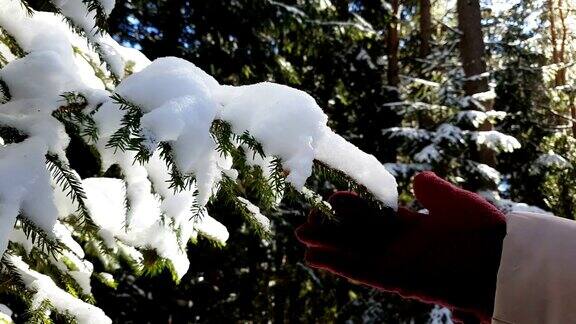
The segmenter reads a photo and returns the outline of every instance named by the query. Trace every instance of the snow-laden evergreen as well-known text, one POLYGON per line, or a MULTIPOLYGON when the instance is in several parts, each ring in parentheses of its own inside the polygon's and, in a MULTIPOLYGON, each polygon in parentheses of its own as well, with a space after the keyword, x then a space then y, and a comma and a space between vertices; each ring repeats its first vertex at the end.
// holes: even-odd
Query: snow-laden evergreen
POLYGON ((15 278, 12 292, 24 299, 37 319, 48 317, 52 310, 83 323, 110 323, 101 309, 91 305, 91 280, 95 278, 114 287, 114 279, 106 272, 94 273, 94 267, 85 258, 88 253, 99 258, 109 272, 120 266, 119 260, 127 261, 135 272, 154 272, 168 266, 177 282, 187 272, 190 262, 186 254, 186 245, 201 235, 223 245, 229 237, 226 227, 210 216, 209 203, 223 194, 265 235, 273 230, 269 219, 237 189, 247 170, 259 170, 260 181, 255 184, 260 192, 260 200, 269 208, 277 205, 286 191, 299 193, 313 205, 326 209, 326 203, 304 186, 315 167, 341 178, 384 207, 397 208, 396 180, 374 157, 363 152, 327 127, 327 117, 311 96, 296 89, 268 82, 238 87, 223 85, 192 63, 175 57, 160 58, 152 62, 136 50, 119 45, 101 28, 115 1, 46 1, 45 6, 54 12, 36 12, 20 0, 0 0, 0 78, 1 82, 0 133, 3 143, 0 149, 0 253, 2 257, 2 275, 15 278), (90 148, 82 158, 98 160, 100 168, 95 175, 82 179, 70 165, 69 146, 72 138, 81 140, 90 148))

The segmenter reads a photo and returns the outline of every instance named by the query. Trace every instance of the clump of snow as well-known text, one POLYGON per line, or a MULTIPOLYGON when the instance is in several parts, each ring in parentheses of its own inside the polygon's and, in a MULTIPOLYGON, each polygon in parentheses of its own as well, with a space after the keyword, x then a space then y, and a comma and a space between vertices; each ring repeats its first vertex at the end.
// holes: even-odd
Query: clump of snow
POLYGON ((282 85, 266 82, 234 88, 226 87, 220 92, 219 100, 222 104, 219 118, 230 123, 235 133, 241 134, 247 131, 262 143, 266 155, 277 156, 281 158, 284 167, 289 174, 286 180, 298 189, 302 188, 306 180, 312 171, 312 166, 318 141, 327 122, 327 117, 318 106, 312 97, 301 91, 282 85))
POLYGON ((480 172, 480 173, 485 179, 489 179, 491 181, 496 184, 499 184, 501 181, 501 174, 497 170, 493 168, 488 165, 481 163, 477 163, 476 165, 475 163, 476 170, 480 172))
POLYGON ((210 100, 212 92, 219 86, 218 82, 212 77, 192 63, 180 58, 172 57, 166 57, 157 59, 151 64, 138 73, 133 74, 122 81, 120 85, 116 88, 116 92, 133 103, 142 108, 143 112, 149 112, 163 105, 168 101, 187 96, 192 96, 197 97, 197 100, 207 105, 212 104, 210 100))
POLYGON ((19 245, 29 254, 32 250, 34 248, 34 244, 30 238, 26 236, 26 235, 22 229, 18 227, 15 227, 10 234, 8 238, 8 241, 19 245))
POLYGON ((51 51, 38 51, 29 54, 23 58, 12 61, 0 71, 0 78, 5 81, 14 100, 27 98, 48 97, 66 92, 75 90, 80 82, 77 74, 71 72, 65 62, 58 53, 51 51))
POLYGON ((484 122, 488 120, 492 122, 506 118, 506 112, 500 111, 491 110, 486 112, 475 110, 466 110, 458 113, 455 119, 459 122, 465 121, 471 124, 477 128, 481 126, 484 122))
POLYGON ((13 323, 12 319, 12 315, 13 313, 11 309, 5 305, 4 304, 0 304, 0 322, 8 324, 13 323))
MULTIPOLYGON (((140 108, 145 113, 141 121, 142 133, 147 139, 147 145, 150 152, 154 152, 159 142, 168 142, 174 151, 175 162, 179 170, 186 174, 194 174, 200 195, 199 199, 203 206, 208 200, 216 183, 220 178, 220 169, 217 163, 216 144, 210 133, 210 128, 215 117, 217 105, 212 93, 219 85, 213 78, 191 63, 184 60, 172 57, 157 59, 140 72, 132 75, 124 80, 115 91, 140 108)), ((105 128, 109 127, 111 118, 117 125, 122 115, 116 106, 107 105, 101 108, 95 116, 101 126, 105 128)))
MULTIPOLYGON (((113 74, 120 78, 124 78, 127 65, 130 61, 134 62, 138 70, 149 61, 143 55, 139 54, 135 51, 125 50, 125 48, 119 44, 109 35, 105 33, 100 33, 96 28, 96 13, 88 10, 87 4, 83 1, 63 0, 54 1, 54 5, 59 8, 63 15, 69 18, 86 33, 88 39, 95 44, 105 61, 108 65, 113 74)), ((100 3, 106 13, 112 12, 114 0, 102 0, 100 3)))
POLYGON ((534 165, 531 167, 530 172, 534 174, 539 172, 543 169, 554 167, 553 168, 565 169, 572 168, 572 164, 568 160, 561 156, 550 150, 549 152, 542 154, 534 161, 534 165))
POLYGON ((126 208, 124 198, 126 194, 125 186, 123 181, 119 179, 107 178, 89 178, 82 181, 83 188, 88 198, 85 203, 93 220, 99 227, 99 233, 109 247, 114 247, 114 235, 123 231, 125 223, 126 208))
MULTIPOLYGON (((88 295, 91 294, 91 287, 90 280, 93 270, 93 265, 84 259, 84 252, 80 245, 72 238, 72 233, 66 226, 59 222, 54 225, 53 233, 58 241, 64 245, 65 249, 60 253, 49 256, 49 261, 61 271, 71 276, 78 284, 84 294, 88 295), (71 265, 72 269, 68 266, 71 265)), ((31 238, 24 233, 23 229, 19 226, 13 230, 9 237, 10 242, 21 246, 29 255, 35 246, 31 238)))
POLYGON ((489 110, 483 105, 487 102, 490 102, 496 98, 496 94, 494 89, 487 90, 489 91, 474 94, 471 96, 464 97, 461 101, 462 106, 467 108, 470 104, 470 103, 474 104, 475 107, 482 110, 489 110))
POLYGON ((473 98, 479 101, 487 101, 496 99, 496 94, 494 90, 492 88, 491 90, 484 92, 473 94, 472 97, 473 98))
POLYGON ((311 190, 306 187, 304 187, 302 191, 302 193, 308 200, 312 201, 316 204, 323 204, 327 209, 332 210, 332 206, 326 201, 317 193, 311 190))
POLYGON ((476 141, 477 144, 484 145, 489 148, 495 151, 512 152, 515 150, 520 148, 521 146, 520 142, 515 138, 509 135, 504 134, 500 132, 492 130, 493 131, 484 131, 472 132, 472 139, 476 141))
POLYGON ((429 318, 430 316, 428 323, 431 324, 453 324, 452 317, 452 312, 448 308, 435 305, 433 309, 430 311, 429 318))
POLYGON ((234 133, 241 134, 247 131, 262 144, 266 155, 281 157, 283 166, 288 173, 286 180, 300 191, 312 171, 313 160, 317 159, 336 169, 344 172, 363 185, 382 201, 393 208, 397 206, 396 181, 373 156, 365 153, 333 132, 326 126, 327 118, 313 98, 304 92, 282 85, 266 82, 248 86, 234 87, 224 86, 217 93, 217 99, 222 106, 218 118, 231 123, 234 133))
POLYGON ((36 225, 50 234, 58 216, 58 212, 54 203, 52 189, 50 185, 50 177, 44 163, 45 159, 46 148, 40 140, 34 139, 29 139, 19 144, 10 144, 0 147, 0 202, 0 216, 0 239, 0 255, 5 251, 7 244, 7 239, 14 226, 17 215, 21 212, 36 225))
POLYGON ((428 80, 402 75, 401 74, 401 78, 409 81, 413 83, 419 84, 434 88, 439 88, 441 85, 439 83, 428 80))
POLYGON ((196 222, 196 227, 199 232, 205 236, 221 244, 225 244, 229 237, 229 233, 226 227, 219 222, 215 219, 207 215, 202 215, 200 219, 196 222))
MULTIPOLYGON (((126 221, 127 213, 125 203, 127 196, 130 197, 122 180, 106 178, 90 178, 82 181, 88 198, 86 204, 94 221, 100 228, 100 234, 106 244, 110 247, 116 247, 116 239, 137 247, 144 248, 153 247, 159 255, 172 261, 180 279, 188 269, 189 263, 176 236, 175 232, 165 225, 160 218, 161 212, 157 198, 147 202, 142 200, 151 195, 149 183, 134 183, 134 202, 132 206, 138 211, 137 218, 127 226, 126 221)), ((184 248, 190 237, 183 239, 184 248)))
POLYGON ((398 202, 397 184, 395 179, 375 157, 362 151, 358 148, 330 130, 325 128, 325 133, 318 144, 316 155, 317 159, 336 169, 341 171, 348 175, 356 181, 364 186, 377 198, 392 208, 396 209, 398 202))
POLYGON ((443 142, 448 142, 452 144, 462 143, 464 142, 462 130, 456 126, 444 123, 437 127, 435 134, 434 132, 434 137, 433 142, 437 144, 443 142))
POLYGON ((92 305, 86 303, 64 291, 55 284, 50 277, 39 273, 33 270, 17 256, 9 256, 8 260, 15 268, 27 288, 35 292, 32 301, 32 309, 38 309, 45 300, 49 301, 55 309, 63 313, 67 313, 71 315, 81 324, 112 323, 111 319, 106 316, 102 310, 92 305))
POLYGON ((253 218, 256 223, 259 224, 260 228, 266 232, 269 233, 271 232, 271 225, 270 221, 266 216, 262 215, 259 208, 248 200, 242 197, 237 197, 238 201, 249 211, 253 218))
POLYGON ((441 157, 441 151, 435 144, 432 144, 428 145, 414 156, 414 160, 417 162, 422 163, 430 163, 436 161, 438 161, 441 157))
POLYGON ((521 203, 515 202, 509 199, 501 198, 498 192, 492 191, 481 191, 477 193, 493 204, 505 213, 518 212, 527 212, 543 214, 552 216, 553 214, 547 211, 535 206, 529 205, 525 203, 521 203))
POLYGON ((106 16, 110 15, 115 6, 115 0, 99 0, 99 2, 106 16))
POLYGON ((409 127, 394 127, 383 130, 383 134, 388 136, 391 138, 405 138, 411 140, 430 140, 431 136, 430 132, 426 130, 409 127))
POLYGON ((71 230, 64 225, 60 222, 58 222, 53 226, 53 231, 54 235, 58 240, 61 243, 74 254, 81 258, 85 257, 84 251, 80 245, 73 239, 71 230))

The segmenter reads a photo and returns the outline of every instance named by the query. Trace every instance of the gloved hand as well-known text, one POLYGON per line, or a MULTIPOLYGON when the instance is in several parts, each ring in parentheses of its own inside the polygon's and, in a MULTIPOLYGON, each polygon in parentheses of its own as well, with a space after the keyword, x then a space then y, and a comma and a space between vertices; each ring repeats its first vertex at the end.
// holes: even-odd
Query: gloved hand
POLYGON ((506 228, 505 215, 478 195, 456 187, 430 172, 422 172, 415 177, 413 185, 416 199, 429 210, 429 214, 417 213, 401 207, 396 214, 385 215, 352 192, 337 192, 329 200, 339 221, 329 222, 317 211, 312 211, 307 222, 296 230, 297 238, 307 246, 305 259, 309 266, 325 270, 370 286, 426 302, 440 304, 450 307, 457 311, 472 312, 482 321, 489 321, 493 311, 496 280, 506 228))

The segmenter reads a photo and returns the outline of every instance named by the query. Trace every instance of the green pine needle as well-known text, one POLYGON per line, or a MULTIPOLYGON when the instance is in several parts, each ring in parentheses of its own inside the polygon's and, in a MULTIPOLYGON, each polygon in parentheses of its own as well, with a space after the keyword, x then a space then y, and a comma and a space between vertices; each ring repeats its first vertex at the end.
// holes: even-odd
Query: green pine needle
POLYGON ((47 154, 46 157, 46 162, 48 169, 56 183, 57 183, 72 201, 78 203, 77 215, 79 223, 77 223, 85 229, 87 234, 96 234, 98 231, 98 227, 91 218, 89 211, 86 205, 86 194, 82 186, 81 180, 77 176, 67 164, 62 161, 55 155, 47 154))

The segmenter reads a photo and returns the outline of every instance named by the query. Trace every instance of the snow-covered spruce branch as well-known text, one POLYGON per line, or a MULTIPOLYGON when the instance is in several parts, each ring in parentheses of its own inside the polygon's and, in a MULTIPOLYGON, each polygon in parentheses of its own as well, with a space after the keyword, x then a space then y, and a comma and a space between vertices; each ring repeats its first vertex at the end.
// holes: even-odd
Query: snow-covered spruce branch
POLYGON ((21 297, 30 307, 29 318, 44 321, 73 320, 83 323, 110 323, 103 311, 92 305, 91 280, 96 279, 114 287, 113 272, 125 263, 138 275, 153 275, 168 269, 176 282, 188 271, 187 244, 202 236, 224 246, 229 236, 226 227, 209 215, 214 204, 229 203, 262 235, 273 235, 273 224, 264 214, 277 207, 284 196, 297 196, 330 215, 330 206, 304 185, 315 170, 319 178, 330 181, 340 188, 355 190, 382 208, 395 209, 397 202, 396 181, 374 157, 361 151, 328 128, 326 116, 310 95, 298 90, 271 82, 236 87, 223 85, 190 62, 172 57, 149 61, 142 53, 119 45, 99 27, 103 25, 102 15, 111 12, 113 1, 48 1, 41 7, 52 12, 37 12, 18 0, 0 0, 0 82, 2 92, 0 118, 0 251, 3 257, 0 281, 11 283, 8 293, 21 297), (96 273, 86 254, 98 259, 107 273, 96 273), (86 172, 84 162, 90 161, 98 168, 86 172), (73 144, 79 142, 85 147, 80 153, 73 144))

